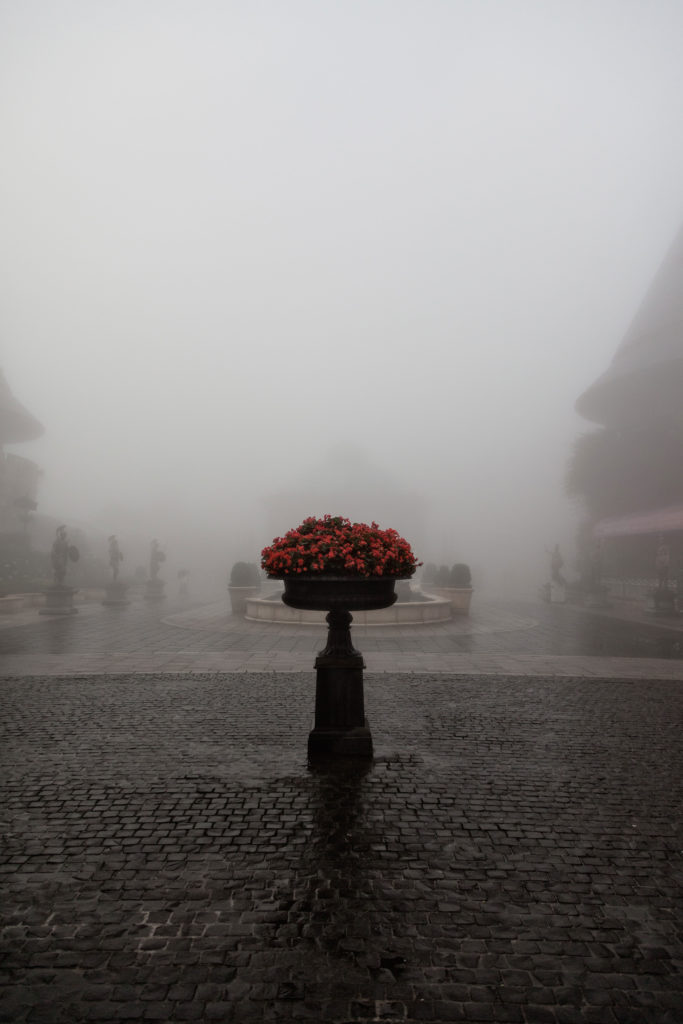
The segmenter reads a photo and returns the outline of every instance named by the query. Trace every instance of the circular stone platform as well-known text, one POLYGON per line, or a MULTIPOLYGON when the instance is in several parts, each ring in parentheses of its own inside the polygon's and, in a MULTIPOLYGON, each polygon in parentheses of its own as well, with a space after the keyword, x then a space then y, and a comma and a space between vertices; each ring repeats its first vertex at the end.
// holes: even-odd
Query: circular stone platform
MULTIPOLYGON (((463 637, 530 629, 539 625, 536 618, 483 602, 478 602, 470 616, 459 615, 446 619, 427 621, 418 624, 407 622, 382 623, 358 622, 354 612, 353 628, 362 630, 364 636, 373 634, 380 635, 394 631, 399 644, 404 630, 414 636, 418 634, 424 639, 432 634, 442 636, 444 631, 463 637)), ((218 601, 194 607, 165 616, 161 619, 165 624, 184 629, 226 633, 243 633, 245 637, 252 636, 275 638, 284 636, 297 626, 305 632, 325 630, 327 626, 322 617, 315 620, 281 622, 247 619, 231 615, 228 601, 218 601)))
MULTIPOLYGON (((427 600, 398 602, 387 608, 369 611, 353 611, 353 625, 420 625, 448 621, 452 614, 450 601, 441 598, 429 596, 427 600)), ((322 611, 300 610, 289 607, 280 600, 278 595, 277 599, 256 597, 247 599, 245 617, 248 621, 268 623, 303 625, 326 625, 326 612, 322 611)))

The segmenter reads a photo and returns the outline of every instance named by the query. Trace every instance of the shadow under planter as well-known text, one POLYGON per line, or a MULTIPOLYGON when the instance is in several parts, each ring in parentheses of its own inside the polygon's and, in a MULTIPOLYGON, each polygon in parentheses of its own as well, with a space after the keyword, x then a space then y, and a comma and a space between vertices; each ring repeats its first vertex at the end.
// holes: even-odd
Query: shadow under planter
POLYGON ((373 754, 372 737, 364 707, 363 672, 365 665, 362 654, 354 648, 351 639, 352 610, 369 610, 388 607, 396 601, 393 578, 336 577, 316 576, 285 577, 282 600, 289 607, 306 610, 327 611, 328 634, 326 647, 318 653, 314 665, 316 672, 315 726, 308 737, 308 759, 330 756, 371 758, 373 754))

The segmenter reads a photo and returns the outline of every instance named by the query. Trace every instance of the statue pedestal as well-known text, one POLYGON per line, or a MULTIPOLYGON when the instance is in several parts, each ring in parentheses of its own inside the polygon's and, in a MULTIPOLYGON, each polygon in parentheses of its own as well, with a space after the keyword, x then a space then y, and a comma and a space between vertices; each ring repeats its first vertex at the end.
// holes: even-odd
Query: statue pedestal
POLYGON ((550 586, 550 603, 566 603, 566 586, 555 581, 551 581, 550 586))
POLYGON ((126 597, 127 589, 127 584, 117 581, 113 581, 105 586, 105 598, 102 603, 104 606, 124 606, 130 603, 126 597))
POLYGON ((147 601, 156 602, 164 600, 165 596, 164 590, 165 586, 164 581, 157 579, 149 579, 146 585, 144 597, 147 601))
POLYGON ((48 588, 45 593, 45 605, 39 611, 39 615, 69 615, 76 614, 78 609, 73 606, 73 595, 77 592, 76 589, 65 585, 56 584, 48 588))
POLYGON ((583 602, 586 607, 608 608, 610 605, 607 588, 598 588, 589 591, 585 594, 583 602))
POLYGON ((659 587, 651 592, 648 598, 647 611, 659 616, 677 616, 676 603, 676 592, 668 587, 659 587))

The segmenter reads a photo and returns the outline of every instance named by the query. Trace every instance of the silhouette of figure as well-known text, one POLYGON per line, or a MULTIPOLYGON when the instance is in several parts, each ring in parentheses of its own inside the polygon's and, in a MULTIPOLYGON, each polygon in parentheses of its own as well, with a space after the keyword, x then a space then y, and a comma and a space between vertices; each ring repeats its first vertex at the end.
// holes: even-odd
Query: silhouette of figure
POLYGON ((150 565, 150 576, 152 580, 157 580, 160 566, 166 560, 166 556, 164 552, 156 539, 154 539, 151 544, 150 565))
POLYGON ((663 542, 661 538, 657 550, 655 562, 658 582, 658 588, 663 590, 668 588, 668 582, 670 563, 670 551, 668 545, 663 542))
POLYGON ((108 538, 109 556, 109 563, 112 570, 113 580, 117 582, 119 571, 119 565, 123 560, 123 555, 120 549, 116 536, 113 535, 108 538))
POLYGON ((561 572, 564 562, 560 552, 559 544, 556 544, 551 554, 551 580, 556 583, 560 584, 562 586, 566 586, 566 581, 561 572))
POLYGON ((63 586, 69 561, 77 561, 79 557, 78 549, 74 545, 69 545, 66 526, 62 525, 57 528, 51 551, 51 560, 54 572, 54 578, 56 586, 63 586))

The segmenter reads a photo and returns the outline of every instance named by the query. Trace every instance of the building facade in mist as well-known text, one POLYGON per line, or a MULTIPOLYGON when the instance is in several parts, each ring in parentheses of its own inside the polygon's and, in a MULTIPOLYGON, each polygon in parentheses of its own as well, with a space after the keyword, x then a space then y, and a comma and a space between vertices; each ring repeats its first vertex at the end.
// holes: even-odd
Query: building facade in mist
POLYGON ((0 369, 0 537, 5 538, 25 535, 30 513, 36 507, 38 483, 41 474, 37 465, 27 458, 5 451, 5 445, 33 440, 43 434, 43 427, 34 416, 25 409, 12 393, 3 373, 0 369))
POLYGON ((598 429, 578 439, 568 472, 568 492, 584 500, 588 516, 583 542, 585 551, 598 540, 602 547, 602 570, 606 576, 654 579, 657 547, 664 542, 670 549, 672 578, 683 575, 683 227, 662 265, 608 369, 579 398, 575 407, 583 417, 600 425, 598 429))

